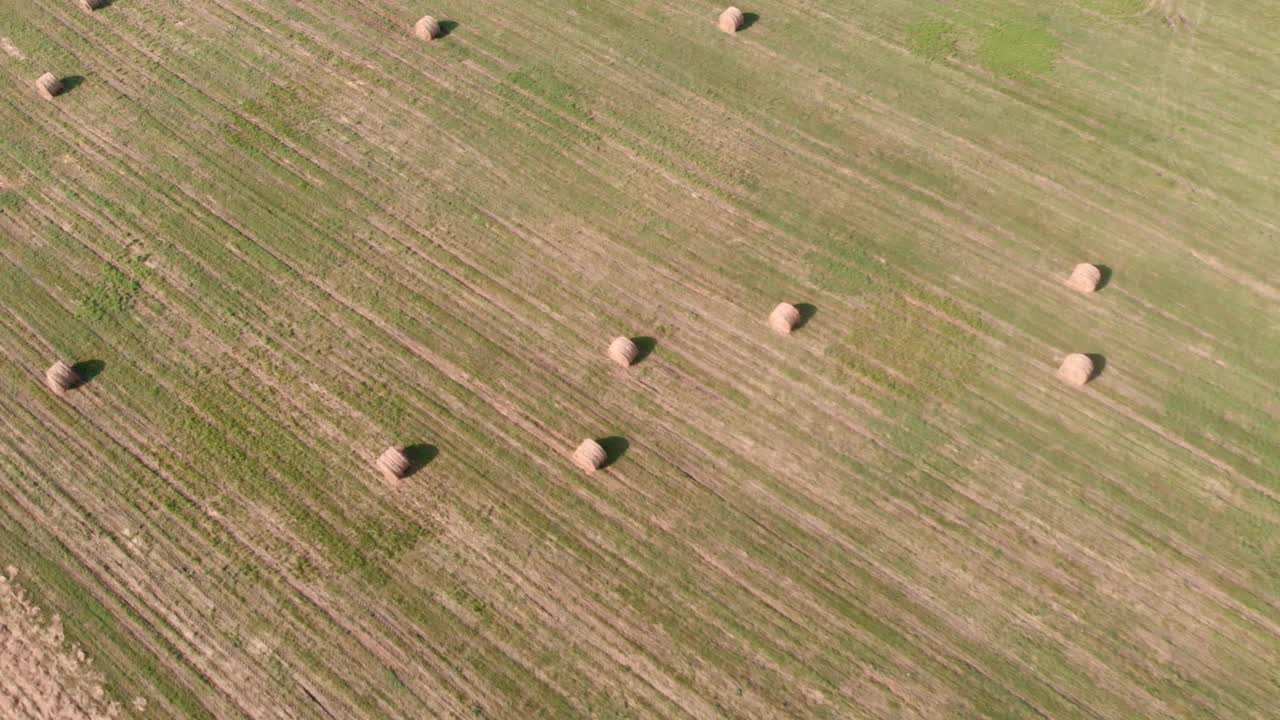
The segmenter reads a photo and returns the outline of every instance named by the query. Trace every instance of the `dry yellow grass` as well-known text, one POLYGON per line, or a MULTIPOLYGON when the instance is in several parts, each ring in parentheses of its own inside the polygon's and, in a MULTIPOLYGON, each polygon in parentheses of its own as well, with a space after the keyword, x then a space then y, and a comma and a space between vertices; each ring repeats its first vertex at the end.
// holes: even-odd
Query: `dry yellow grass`
POLYGON ((121 717, 119 705, 105 692, 103 675, 91 666, 83 651, 66 645, 61 620, 56 616, 46 619, 41 611, 14 582, 16 574, 11 567, 7 575, 0 574, 0 717, 16 720, 106 720, 121 717))
MULTIPOLYGON (((851 14, 822 3, 772 3, 740 39, 710 33, 713 6, 499 0, 445 7, 467 30, 425 48, 390 2, 117 2, 89 17, 68 1, 0 3, 0 312, 0 561, 30 565, 30 591, 98 661, 117 697, 147 696, 142 718, 622 718, 646 720, 1054 718, 1060 720, 1268 719, 1280 646, 1274 558, 1277 391, 1275 253, 1274 132, 1255 59, 1268 40, 1255 3, 1221 0, 1190 38, 1143 16, 1122 22, 1061 2, 1038 29, 1064 40, 1052 72, 1029 80, 986 74, 973 52, 985 32, 1028 3, 863 3, 851 14), (383 483, 371 470, 381 443, 416 438, 440 443, 428 479, 383 483), (1065 302, 1061 258, 1103 258, 1124 274, 1093 301, 1065 302), (41 371, 56 357, 102 359, 102 378, 64 403, 47 391, 41 371), (913 21, 944 16, 959 40, 950 60, 925 64, 900 45, 913 21), (1115 353, 1095 388, 1069 391, 1050 376, 1063 348, 1115 353), (622 371, 605 354, 618 328, 659 337, 660 355, 622 371), (810 301, 822 311, 788 340, 766 328, 770 300, 810 301), (92 80, 50 104, 29 91, 43 68, 74 68, 92 80), (609 430, 603 467, 590 476, 569 460, 579 439, 609 430)), ((404 448, 417 468, 433 450, 404 448)))

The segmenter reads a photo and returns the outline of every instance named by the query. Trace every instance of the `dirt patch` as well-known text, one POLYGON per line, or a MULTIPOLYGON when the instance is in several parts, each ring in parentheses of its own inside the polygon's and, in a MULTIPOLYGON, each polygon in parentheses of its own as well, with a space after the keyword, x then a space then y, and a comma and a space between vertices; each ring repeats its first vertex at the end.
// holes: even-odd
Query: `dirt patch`
POLYGON ((0 574, 0 714, 7 717, 46 718, 58 720, 120 718, 119 706, 104 692, 102 675, 91 668, 83 651, 65 645, 60 619, 55 615, 47 623, 42 620, 41 612, 12 581, 16 573, 11 567, 6 576, 0 574))
POLYGON ((1193 26, 1182 8, 1183 4, 1182 0, 1149 0, 1146 6, 1146 12, 1150 15, 1159 19, 1174 30, 1190 30, 1193 26))
POLYGON ((5 37, 6 38, 0 38, 0 50, 3 50, 7 54, 18 60, 25 60, 26 58, 25 54, 18 49, 9 38, 5 37))

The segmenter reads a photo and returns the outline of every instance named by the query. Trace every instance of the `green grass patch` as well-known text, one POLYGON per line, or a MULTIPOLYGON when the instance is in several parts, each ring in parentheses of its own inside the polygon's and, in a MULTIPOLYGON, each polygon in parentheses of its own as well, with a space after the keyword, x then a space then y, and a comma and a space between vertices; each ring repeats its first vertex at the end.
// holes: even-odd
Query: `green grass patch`
POLYGON ((848 235, 823 244, 823 250, 814 250, 807 254, 807 263, 811 269, 811 280, 820 287, 831 292, 853 295, 883 286, 890 282, 886 266, 874 257, 870 240, 857 235, 848 235))
POLYGON ((908 49, 918 56, 928 61, 933 62, 945 60, 955 54, 959 37, 951 24, 943 20, 925 20, 914 23, 908 28, 906 42, 908 49))
POLYGON ((496 89, 497 95, 512 106, 536 119, 536 123, 520 122, 531 132, 526 136, 530 142, 550 142, 550 148, 560 149, 584 142, 593 142, 598 139, 594 132, 584 127, 591 123, 591 114, 587 95, 549 67, 533 66, 511 73, 496 89))
POLYGON ((1060 40, 1049 30, 1047 18, 1039 18, 1009 21, 994 28, 986 34, 978 50, 978 57, 982 64, 994 73, 1005 77, 1022 78, 1045 73, 1052 69, 1061 45, 1060 40))
POLYGON ((16 210, 21 207, 23 201, 20 195, 15 192, 9 191, 0 192, 0 213, 10 212, 16 210))
MULTIPOLYGON (((94 320, 103 320, 122 314, 128 310, 141 286, 138 280, 111 264, 106 264, 103 268, 96 282, 84 291, 80 298, 77 314, 85 319, 94 320)), ((139 264, 133 264, 135 269, 139 264)))
POLYGON ((879 292, 868 298, 870 305, 858 329, 828 351, 845 369, 885 387, 898 397, 915 401, 947 399, 964 387, 966 378, 976 370, 979 361, 976 336, 966 328, 982 328, 982 321, 948 302, 918 289, 911 293, 897 291, 879 292), (939 319, 942 313, 959 321, 959 325, 939 319), (913 350, 922 347, 931 348, 927 354, 913 350))
POLYGON ((531 67, 516 72, 507 77, 507 82, 543 100, 560 111, 584 121, 589 115, 584 98, 576 88, 547 68, 539 67, 531 67))

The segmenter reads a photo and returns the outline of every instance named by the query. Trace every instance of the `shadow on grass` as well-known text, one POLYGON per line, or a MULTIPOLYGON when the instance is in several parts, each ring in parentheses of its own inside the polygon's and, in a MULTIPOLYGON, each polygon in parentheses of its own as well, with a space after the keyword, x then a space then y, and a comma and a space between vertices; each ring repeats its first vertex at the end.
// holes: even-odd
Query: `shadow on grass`
POLYGON ((432 444, 412 444, 404 448, 404 453, 411 463, 405 477, 411 476, 432 462, 439 453, 438 448, 432 444))
POLYGON ((71 369, 76 373, 78 380, 72 387, 77 388, 88 384, 102 372, 105 368, 105 364, 102 360, 92 359, 75 363, 71 369))
POLYGON ((744 12, 743 17, 743 22, 738 32, 744 31, 751 27, 759 20, 759 16, 757 13, 749 12, 744 12))
POLYGON ((795 305, 800 314, 800 318, 792 330, 798 330, 804 327, 809 323, 811 319, 815 317, 818 311, 815 305, 808 303, 799 303, 795 305))
POLYGON ((645 336, 632 338, 633 343, 636 345, 638 352, 633 364, 638 364, 648 357, 655 350, 657 343, 656 338, 645 336))
POLYGON ((1106 265, 1096 265, 1100 273, 1100 278, 1095 290, 1100 290, 1106 287, 1110 281, 1112 276, 1112 269, 1106 265))
POLYGON ((65 77, 60 80, 62 87, 62 91, 60 94, 64 95, 71 92, 80 86, 84 82, 85 78, 83 76, 75 75, 65 77))
POLYGON ((611 466, 623 456, 627 451, 629 447, 629 441, 622 437, 615 436, 598 439, 597 441, 606 453, 606 459, 600 469, 606 468, 611 466))
POLYGON ((1107 364, 1107 360, 1103 355, 1096 353, 1088 353, 1087 356, 1093 362, 1093 369, 1088 380, 1091 382, 1101 376, 1107 364))
POLYGON ((438 22, 440 29, 440 36, 436 39, 442 39, 449 36, 459 25, 458 22, 451 20, 441 20, 438 22))

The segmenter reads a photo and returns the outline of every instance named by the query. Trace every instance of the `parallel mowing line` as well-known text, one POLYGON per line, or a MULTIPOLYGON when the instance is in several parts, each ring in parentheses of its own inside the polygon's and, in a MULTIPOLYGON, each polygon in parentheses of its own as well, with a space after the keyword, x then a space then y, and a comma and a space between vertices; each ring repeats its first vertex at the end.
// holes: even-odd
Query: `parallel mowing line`
MULTIPOLYGON (((163 652, 170 652, 182 646, 182 641, 176 632, 165 632, 168 623, 160 621, 163 610, 158 611, 144 603, 129 603, 159 640, 163 652)), ((122 585, 115 574, 104 570, 94 573, 100 587, 107 589, 111 595, 107 598, 97 595, 99 600, 121 602, 135 593, 122 585)), ((84 568, 105 566, 97 552, 91 554, 87 548, 67 544, 75 542, 64 534, 57 539, 69 550, 79 558, 84 568)), ((54 497, 70 505, 70 514, 78 518, 89 518, 80 502, 59 489, 54 489, 54 497)), ((27 459, 28 477, 34 480, 45 475, 35 469, 37 463, 27 458, 18 448, 10 447, 18 458, 27 459)), ((37 508, 41 506, 28 497, 27 502, 21 503, 23 513, 33 519, 43 517, 37 508)), ((187 669, 198 677, 200 682, 209 686, 217 686, 214 681, 191 663, 186 663, 187 669)), ((57 438, 74 449, 78 441, 68 433, 57 438)), ((233 698, 223 695, 242 715, 247 715, 242 707, 237 707, 233 698)), ((23 413, 15 408, 10 418, 20 418, 23 413)), ((22 437, 24 433, 16 432, 15 436, 22 437)), ((37 484, 33 483, 29 486, 34 488, 37 484)))
MULTIPOLYGON (((193 505, 198 505, 198 503, 193 503, 193 505)), ((170 482, 172 482, 172 478, 170 478, 170 482)), ((191 502, 191 499, 190 501, 188 497, 188 502, 191 502)), ((190 471, 196 471, 194 470, 187 470, 190 471)), ((259 559, 260 561, 262 560, 260 559, 259 559)), ((153 469, 152 471, 154 471, 153 469)))

